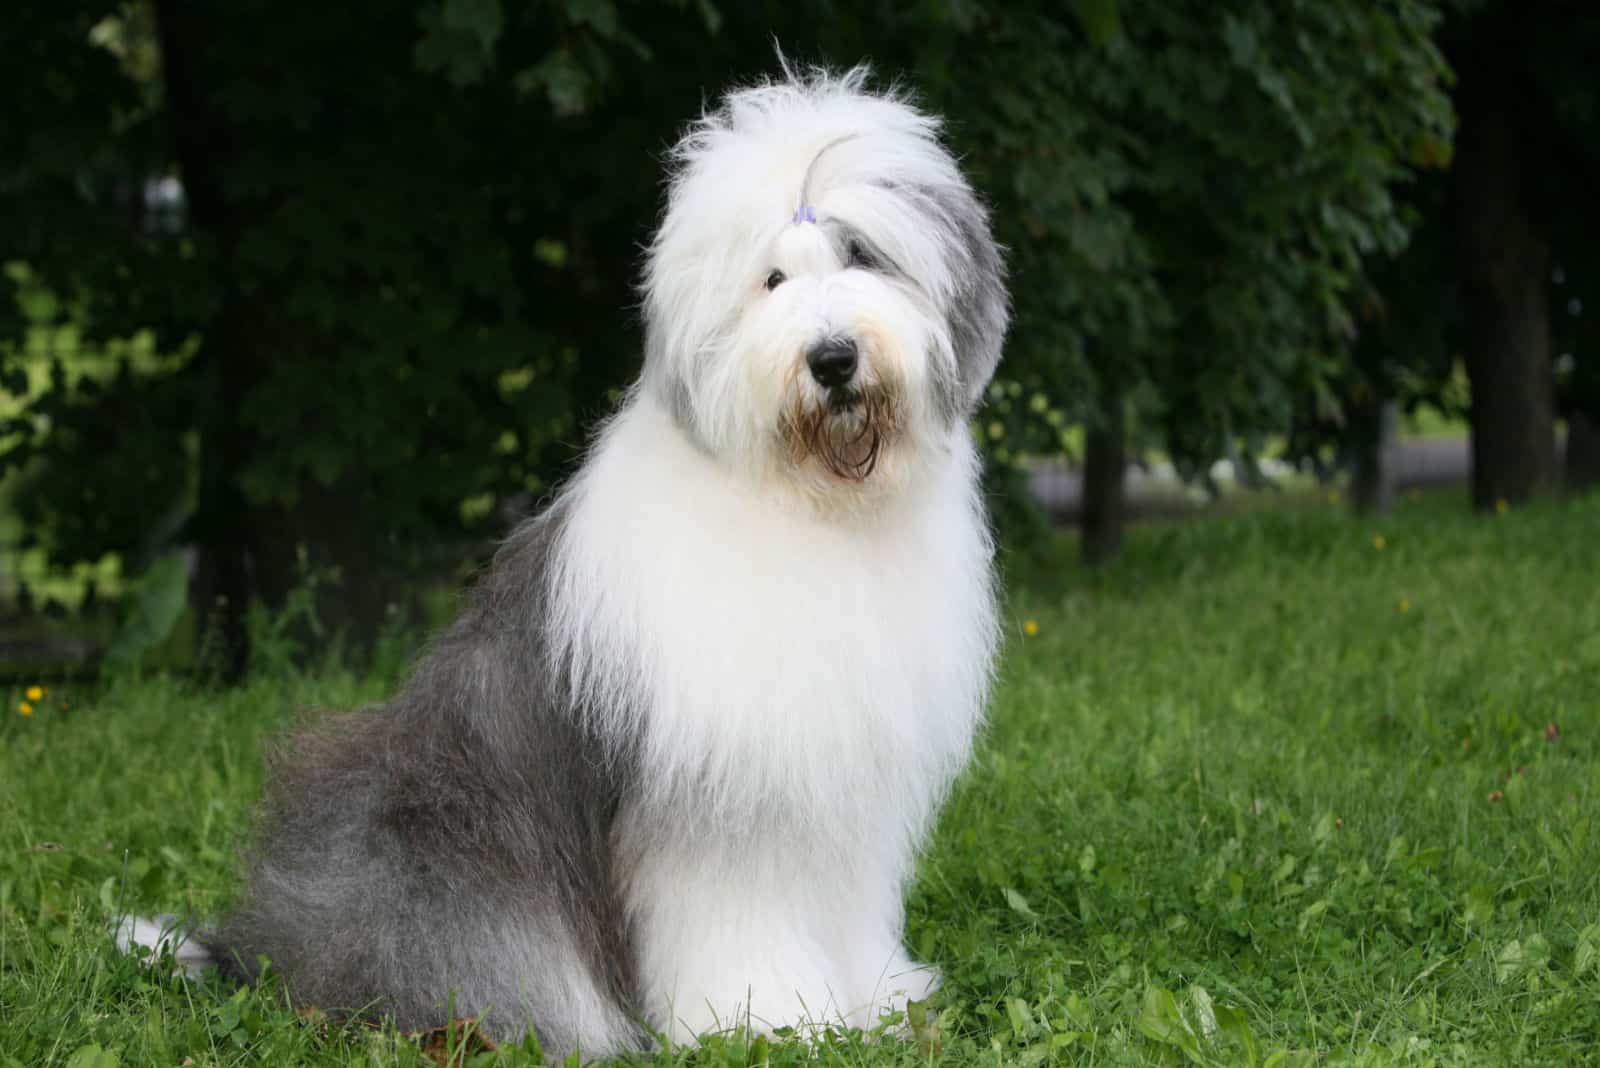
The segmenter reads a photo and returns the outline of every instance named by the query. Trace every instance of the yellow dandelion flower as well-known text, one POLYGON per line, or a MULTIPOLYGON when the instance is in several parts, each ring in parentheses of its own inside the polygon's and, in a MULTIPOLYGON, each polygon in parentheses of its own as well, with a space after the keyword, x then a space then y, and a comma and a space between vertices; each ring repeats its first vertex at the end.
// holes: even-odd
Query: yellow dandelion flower
POLYGON ((25 695, 26 699, 31 702, 36 702, 43 699, 47 691, 41 686, 35 685, 27 688, 25 695))
POLYGON ((21 701, 18 706, 18 711, 22 716, 27 717, 32 715, 34 711, 34 705, 27 701, 21 701))
POLYGON ((1376 534, 1373 539, 1373 543, 1374 549, 1381 552, 1386 548, 1386 538, 1381 534, 1376 534))
POLYGON ((1407 597, 1401 597, 1398 602, 1397 607, 1399 612, 1404 613, 1408 613, 1411 607, 1411 603, 1407 597))
POLYGON ((1025 635, 1032 637, 1037 635, 1039 631, 1039 626, 1035 620, 1030 619, 1024 622, 1023 627, 1025 635))
POLYGON ((1509 511, 1509 502, 1504 498, 1500 498, 1495 503, 1495 510, 1497 514, 1504 515, 1509 511))

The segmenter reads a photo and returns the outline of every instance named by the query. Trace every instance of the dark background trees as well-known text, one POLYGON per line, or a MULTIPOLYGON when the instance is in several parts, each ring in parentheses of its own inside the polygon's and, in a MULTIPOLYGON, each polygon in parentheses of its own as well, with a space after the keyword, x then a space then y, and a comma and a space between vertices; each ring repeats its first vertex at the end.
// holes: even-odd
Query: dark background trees
MULTIPOLYGON (((27 161, 5 198, 18 218, 6 256, 28 263, 45 286, 77 302, 52 318, 80 326, 79 348, 146 327, 167 359, 151 367, 77 352, 57 354, 63 373, 13 422, 8 461, 26 476, 17 504, 26 522, 64 560, 132 550, 174 508, 185 518, 166 538, 197 549, 196 605, 220 628, 231 674, 242 666, 244 606, 257 597, 276 604, 308 567, 339 569, 339 593, 327 606, 366 628, 421 575, 449 571, 557 479, 633 360, 629 285, 638 244, 657 202, 654 153, 698 97, 698 78, 650 56, 602 5, 502 10, 495 4, 306 6, 171 2, 51 8, 33 75, 60 81, 58 102, 99 138, 72 151, 101 169, 85 177, 69 156, 60 175, 34 165, 60 136, 49 114, 20 127, 30 139, 8 158, 27 161), (182 178, 181 216, 166 227, 140 219, 146 184, 165 175, 182 178), (60 55, 93 71, 93 79, 51 67, 60 55), (130 70, 127 55, 152 54, 146 69, 130 70), (685 77, 675 95, 661 80, 685 77)), ((702 14, 671 8, 657 18, 657 36, 705 34, 702 14)))
POLYGON ((1593 77, 1592 58, 1600 44, 1600 17, 1586 4, 1559 2, 1531 5, 1465 0, 1449 6, 1438 40, 1454 72, 1459 128, 1455 158, 1450 168, 1426 176, 1406 197, 1426 222, 1396 269, 1383 271, 1373 298, 1382 318, 1374 361, 1374 389, 1405 403, 1436 400, 1447 388, 1452 360, 1458 360, 1470 383, 1470 401, 1462 407, 1471 429, 1473 507, 1489 512, 1564 484, 1572 491, 1594 484, 1599 456, 1593 429, 1600 410, 1594 328, 1596 221, 1592 191, 1600 186, 1600 160, 1595 147, 1600 128, 1600 90, 1593 77), (1567 423, 1565 472, 1558 463, 1558 419, 1567 423))
MULTIPOLYGON (((1508 4, 1466 5, 1449 26, 1445 42, 1460 75, 1461 145, 1449 188, 1460 281, 1468 311, 1464 362, 1472 384, 1473 505, 1484 510, 1503 500, 1518 503, 1558 482, 1555 442, 1555 319, 1580 317, 1583 270, 1569 282, 1563 262, 1584 263, 1595 235, 1589 203, 1598 173, 1592 148, 1597 101, 1588 59, 1597 43, 1595 19, 1578 5, 1557 3, 1524 10, 1508 4), (1576 300, 1571 309, 1552 306, 1556 288, 1564 288, 1562 304, 1576 300)), ((1565 371, 1567 414, 1582 426, 1592 408, 1580 375, 1565 371)), ((1581 334, 1568 322, 1562 339, 1575 347, 1581 334)))
POLYGON ((1580 192, 1593 175, 1593 91, 1581 68, 1595 19, 1576 5, 1450 7, 1423 0, 1172 3, 1149 0, 997 5, 618 3, 611 0, 429 0, 418 4, 58 0, 15 4, 0 28, 0 85, 10 116, 0 127, 0 253, 11 293, 0 293, 0 509, 15 515, 21 539, 58 568, 114 558, 124 581, 175 550, 189 553, 193 609, 230 675, 247 663, 245 612, 325 575, 324 621, 365 634, 427 583, 453 582, 564 474, 637 365, 634 271, 659 201, 659 157, 683 123, 726 84, 775 72, 775 40, 798 62, 871 60, 885 79, 902 77, 942 113, 1011 250, 1017 322, 1001 375, 976 426, 998 477, 1024 460, 1088 447, 1084 555, 1106 562, 1120 543, 1124 459, 1157 448, 1198 479, 1222 456, 1246 470, 1275 435, 1297 456, 1360 455, 1384 402, 1436 398, 1460 354, 1474 377, 1479 501, 1518 500, 1552 481, 1551 418, 1570 420, 1574 464, 1600 404, 1577 308, 1597 272, 1580 192), (1455 160, 1449 58, 1457 66, 1463 137, 1455 160))

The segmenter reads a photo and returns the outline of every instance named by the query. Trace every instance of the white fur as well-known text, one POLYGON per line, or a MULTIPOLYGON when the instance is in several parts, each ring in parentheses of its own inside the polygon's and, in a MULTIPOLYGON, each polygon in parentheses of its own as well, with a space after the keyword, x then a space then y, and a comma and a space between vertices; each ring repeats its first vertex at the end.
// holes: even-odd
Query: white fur
MULTIPOLYGON (((961 373, 946 312, 971 280, 958 278, 951 220, 930 218, 941 195, 967 187, 929 119, 893 95, 865 94, 859 72, 769 84, 733 93, 678 146, 667 214, 652 248, 644 296, 649 340, 645 375, 562 498, 566 510, 547 588, 554 658, 599 734, 639 762, 638 782, 612 832, 648 1019, 676 1039, 747 1022, 761 1030, 839 1021, 865 1027, 938 982, 903 949, 903 892, 940 801, 967 760, 984 704, 996 642, 990 539, 978 495, 978 462, 963 416, 940 410, 935 390, 961 373), (870 477, 853 483, 785 453, 777 423, 794 390, 819 390, 806 371, 806 347, 837 334, 858 342, 862 382, 895 385, 899 428, 870 477), (802 198, 824 222, 863 232, 896 266, 894 273, 850 269, 823 225, 794 221, 802 198), (770 292, 763 283, 774 268, 789 279, 770 292)), ((993 361, 980 359, 982 381, 961 383, 964 411, 982 389, 993 361)))
MULTIPOLYGON (((737 91, 692 128, 675 149, 667 212, 651 247, 644 292, 648 335, 644 388, 667 400, 676 387, 687 393, 691 434, 705 447, 759 479, 772 476, 774 430, 786 386, 813 388, 795 364, 807 341, 834 333, 851 333, 863 345, 867 377, 902 382, 909 432, 926 435, 933 428, 926 407, 931 380, 954 380, 958 358, 944 311, 968 285, 947 219, 937 218, 935 196, 971 195, 953 159, 937 139, 938 123, 895 95, 863 92, 864 67, 838 77, 818 73, 737 91), (847 270, 818 227, 792 221, 803 199, 819 218, 867 233, 898 270, 895 275, 847 270), (775 267, 789 280, 769 294, 762 284, 775 267)), ((925 439, 891 460, 878 485, 906 477, 898 465, 938 445, 925 439)), ((815 501, 832 507, 851 496, 837 486, 804 485, 815 501)), ((967 385, 967 403, 974 403, 988 377, 967 385)))
POLYGON ((876 510, 839 519, 737 477, 690 441, 654 401, 642 395, 609 428, 573 489, 552 589, 572 682, 608 738, 637 739, 642 751, 641 789, 622 814, 615 832, 639 957, 646 1012, 678 1039, 747 1019, 768 1028, 826 1019, 866 1025, 893 1004, 926 994, 931 980, 902 950, 902 892, 939 800, 967 758, 983 704, 995 639, 989 542, 976 495, 974 453, 964 432, 949 433, 926 478, 876 510))

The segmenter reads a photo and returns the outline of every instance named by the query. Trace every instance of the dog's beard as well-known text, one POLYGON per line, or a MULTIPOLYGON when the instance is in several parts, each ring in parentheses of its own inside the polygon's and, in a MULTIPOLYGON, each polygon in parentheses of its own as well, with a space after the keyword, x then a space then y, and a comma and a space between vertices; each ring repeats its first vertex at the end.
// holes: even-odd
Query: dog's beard
POLYGON ((779 423, 779 432, 790 461, 798 466, 813 458, 830 474, 844 481, 863 482, 873 473, 884 450, 892 444, 899 431, 899 404, 895 390, 879 382, 846 389, 833 389, 821 397, 794 387, 779 423))

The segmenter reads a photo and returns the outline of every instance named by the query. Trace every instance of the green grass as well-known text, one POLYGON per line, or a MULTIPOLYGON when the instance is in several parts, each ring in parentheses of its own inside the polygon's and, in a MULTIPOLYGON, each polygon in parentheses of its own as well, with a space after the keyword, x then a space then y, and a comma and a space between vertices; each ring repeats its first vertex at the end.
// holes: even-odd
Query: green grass
MULTIPOLYGON (((945 813, 910 898, 910 945, 944 969, 947 983, 905 1042, 832 1034, 815 1050, 736 1037, 659 1057, 662 1064, 1078 1064, 1600 1064, 1600 550, 1600 498, 1479 519, 1461 513, 1455 495, 1414 501, 1384 521, 1354 521, 1332 506, 1272 510, 1135 529, 1123 564, 1107 577, 1012 558, 1006 657, 981 753, 945 813)), ((309 1064, 422 1063, 417 1045, 390 1033, 299 1020, 274 987, 251 993, 160 978, 111 952, 104 925, 120 907, 214 914, 235 886, 232 850, 258 788, 261 743, 301 703, 344 705, 380 694, 386 684, 330 670, 214 694, 161 678, 82 695, 52 693, 25 719, 12 691, 0 730, 0 1064, 309 1064)), ((523 1051, 502 1050, 466 1063, 534 1063, 523 1051)))

